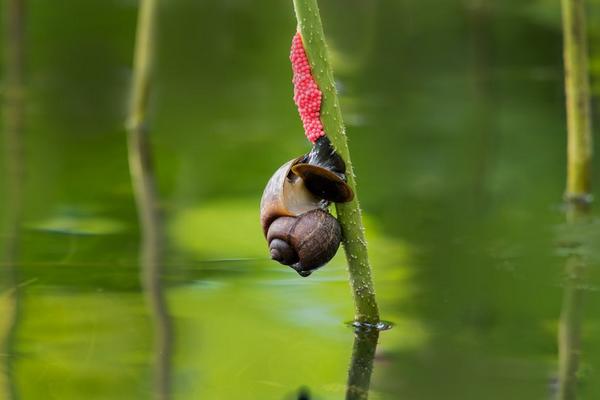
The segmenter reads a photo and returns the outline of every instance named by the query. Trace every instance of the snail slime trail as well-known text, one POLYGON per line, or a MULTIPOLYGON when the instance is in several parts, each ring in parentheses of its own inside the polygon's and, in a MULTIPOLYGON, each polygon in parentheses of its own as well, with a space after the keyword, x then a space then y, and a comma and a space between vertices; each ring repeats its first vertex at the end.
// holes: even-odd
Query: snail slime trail
POLYGON ((344 161, 334 149, 329 139, 325 135, 320 117, 322 94, 311 73, 310 65, 303 46, 301 37, 298 32, 293 39, 290 57, 293 72, 294 100, 297 106, 306 137, 314 144, 310 152, 289 161, 276 170, 264 189, 260 206, 260 219, 264 234, 269 246, 271 258, 294 269, 299 275, 305 277, 324 265, 334 257, 341 243, 342 231, 339 222, 328 212, 329 204, 351 201, 355 195, 346 181, 346 166, 344 161))

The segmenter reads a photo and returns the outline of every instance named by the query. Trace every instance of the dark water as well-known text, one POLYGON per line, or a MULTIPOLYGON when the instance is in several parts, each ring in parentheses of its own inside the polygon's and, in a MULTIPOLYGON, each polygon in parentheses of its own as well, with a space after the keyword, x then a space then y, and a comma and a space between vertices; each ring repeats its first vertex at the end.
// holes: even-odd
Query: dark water
MULTIPOLYGON (((556 399, 559 387, 576 388, 562 397, 589 399, 600 397, 600 252, 600 221, 597 210, 581 222, 567 224, 561 201, 565 175, 565 125, 558 2, 393 0, 321 1, 358 177, 378 297, 383 317, 396 325, 380 335, 376 351, 344 324, 354 316, 343 254, 307 279, 268 260, 258 221, 258 203, 264 183, 280 164, 308 150, 291 97, 290 71, 287 54, 295 23, 290 1, 164 1, 160 10, 157 76, 152 103, 152 142, 165 229, 155 243, 142 240, 128 170, 124 124, 137 5, 127 0, 28 2, 24 124, 18 135, 23 154, 2 147, 3 171, 24 170, 21 180, 2 172, 2 260, 0 272, 0 399, 143 399, 157 397, 179 399, 338 399, 346 397, 348 376, 360 383, 374 355, 370 399, 556 399), (559 375, 559 367, 581 348, 576 374, 559 375), (563 328, 574 340, 558 348, 561 311, 563 328)), ((590 1, 590 30, 593 74, 597 72, 600 3, 590 1)), ((11 116, 5 107, 3 136, 11 116)))

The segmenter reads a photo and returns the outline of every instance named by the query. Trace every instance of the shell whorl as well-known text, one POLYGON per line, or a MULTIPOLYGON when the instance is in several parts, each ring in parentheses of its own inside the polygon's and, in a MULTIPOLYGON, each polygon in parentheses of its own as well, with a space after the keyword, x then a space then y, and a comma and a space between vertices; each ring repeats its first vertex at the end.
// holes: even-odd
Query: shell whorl
POLYGON ((353 196, 352 190, 345 181, 345 165, 326 137, 320 137, 310 153, 287 162, 274 173, 267 184, 262 197, 260 207, 260 219, 264 234, 268 242, 271 258, 294 269, 301 275, 306 276, 332 259, 340 245, 342 232, 339 222, 326 210, 330 202, 344 202, 352 200, 353 196))
POLYGON ((275 220, 268 229, 267 237, 272 257, 283 264, 290 266, 303 276, 322 266, 332 259, 339 247, 341 240, 341 228, 337 220, 325 210, 319 209, 314 209, 295 217, 281 217, 275 220))

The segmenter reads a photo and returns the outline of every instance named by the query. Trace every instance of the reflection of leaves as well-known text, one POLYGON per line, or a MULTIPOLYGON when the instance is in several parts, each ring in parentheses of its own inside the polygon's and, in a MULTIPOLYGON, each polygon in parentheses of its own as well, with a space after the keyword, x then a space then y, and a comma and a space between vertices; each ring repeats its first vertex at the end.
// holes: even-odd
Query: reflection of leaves
MULTIPOLYGON (((201 207, 184 209, 175 216, 170 228, 173 243, 182 249, 201 258, 220 258, 224 259, 257 257, 265 259, 265 263, 270 265, 264 239, 258 221, 258 207, 254 199, 244 201, 226 200, 205 204, 201 207)), ((280 305, 277 311, 283 311, 281 317, 289 324, 299 327, 335 325, 351 319, 351 295, 348 288, 343 249, 328 265, 307 279, 299 279, 294 272, 283 267, 271 270, 290 274, 269 281, 269 286, 281 291, 272 302, 280 305), (299 288, 304 294, 296 293, 299 288)), ((392 321, 396 328, 385 335, 402 348, 421 346, 426 339, 426 333, 420 324, 404 315, 392 313, 398 299, 412 296, 416 290, 411 286, 408 264, 409 258, 407 245, 398 239, 381 235, 376 222, 366 215, 365 222, 369 253, 379 302, 382 309, 382 317, 392 321)))
POLYGON ((73 211, 66 211, 50 217, 48 219, 35 223, 29 225, 32 229, 37 230, 58 233, 73 235, 103 235, 120 233, 125 230, 125 225, 120 221, 114 219, 102 217, 85 213, 73 211))
MULTIPOLYGON (((591 64, 591 72, 590 72, 592 76, 596 77, 600 76, 600 57, 596 58, 598 59, 592 59, 591 64)), ((598 95, 600 92, 600 84, 597 83, 597 80, 593 80, 591 83, 591 89, 594 96, 598 95)))
MULTIPOLYGON (((180 341, 177 347, 187 349, 178 357, 179 368, 184 368, 188 377, 188 392, 204 398, 241 399, 250 394, 252 398, 280 398, 291 389, 306 385, 312 388, 311 392, 323 394, 326 385, 332 382, 344 382, 351 343, 351 332, 340 323, 329 325, 326 330, 319 325, 301 323, 297 324, 287 318, 289 313, 307 302, 316 302, 315 291, 327 291, 340 294, 335 284, 324 284, 298 292, 297 288, 255 285, 250 281, 245 281, 226 290, 203 292, 194 287, 172 289, 170 296, 174 317, 186 322, 178 336, 180 341), (236 385, 229 384, 234 378, 236 385), (304 301, 302 292, 308 297, 304 301)), ((321 303, 322 308, 331 308, 331 303, 339 301, 334 296, 321 303)))
POLYGON ((561 256, 567 256, 576 255, 585 257, 592 261, 600 260, 600 250, 597 245, 600 241, 600 219, 591 219, 577 223, 571 224, 566 223, 561 225, 557 228, 557 253, 561 256))
MULTIPOLYGON (((3 315, 0 319, 0 352, 4 349, 1 347, 5 344, 7 339, 10 334, 11 325, 13 321, 12 317, 14 314, 17 306, 16 299, 16 293, 15 289, 11 287, 7 288, 0 287, 0 315, 3 315)), ((2 379, 2 371, 0 365, 0 379, 2 379)), ((6 355, 0 354, 0 359, 6 355)), ((0 383, 0 388, 4 387, 0 383)))
MULTIPOLYGON (((170 229, 176 245, 203 258, 217 258, 221 259, 244 258, 268 258, 267 247, 259 222, 259 210, 255 200, 224 200, 217 202, 212 202, 196 208, 183 209, 175 217, 170 229)), ((402 267, 406 265, 407 251, 406 245, 400 241, 388 238, 379 234, 375 222, 366 216, 365 222, 370 254, 373 265, 378 266, 382 264, 389 267, 376 271, 385 273, 385 279, 397 279, 406 275, 407 269, 402 267)), ((332 264, 342 264, 343 251, 339 251, 332 264)))
POLYGON ((137 294, 108 295, 100 293, 67 293, 56 290, 44 290, 37 287, 28 292, 25 317, 20 321, 17 353, 27 355, 19 358, 16 363, 19 391, 23 399, 59 398, 64 399, 132 399, 139 395, 139 377, 144 373, 149 345, 148 328, 145 322, 143 298, 137 294))
MULTIPOLYGON (((559 30, 561 27, 561 14, 560 3, 552 0, 536 0, 523 6, 523 13, 532 20, 540 24, 559 30)), ((507 6, 512 6, 512 4, 507 6)))
POLYGON ((259 207, 255 200, 240 201, 230 200, 208 203, 200 207, 183 209, 176 215, 170 229, 176 245, 203 258, 267 258, 266 242, 264 240, 259 222, 259 207))

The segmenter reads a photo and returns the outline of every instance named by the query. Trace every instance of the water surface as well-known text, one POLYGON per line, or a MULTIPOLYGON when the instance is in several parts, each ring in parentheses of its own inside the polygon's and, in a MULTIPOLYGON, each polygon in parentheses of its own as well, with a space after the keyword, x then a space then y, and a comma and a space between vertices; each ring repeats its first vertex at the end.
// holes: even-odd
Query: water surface
MULTIPOLYGON (((258 222, 258 204, 264 184, 279 165, 309 150, 291 98, 291 70, 286 56, 295 25, 291 4, 279 1, 174 1, 161 4, 156 83, 152 103, 152 146, 164 222, 157 242, 147 241, 138 221, 128 170, 124 123, 137 5, 131 1, 28 2, 25 95, 19 154, 2 147, 3 172, 18 164, 25 174, 17 180, 2 172, 2 217, 0 286, 0 399, 299 399, 344 399, 349 373, 355 380, 364 360, 352 356, 356 336, 346 324, 354 315, 343 254, 307 279, 269 260, 258 222)), ((581 355, 570 398, 598 398, 600 364, 599 223, 597 207, 585 221, 567 225, 561 201, 564 184, 565 130, 559 5, 546 2, 485 2, 416 0, 338 1, 321 1, 366 218, 370 254, 382 316, 396 326, 380 334, 373 364, 370 399, 551 399, 560 388, 558 331, 561 313, 571 332, 579 332, 581 355)), ((590 1, 590 37, 600 35, 599 3, 590 1)), ((598 46, 590 45, 595 75, 598 46)))

